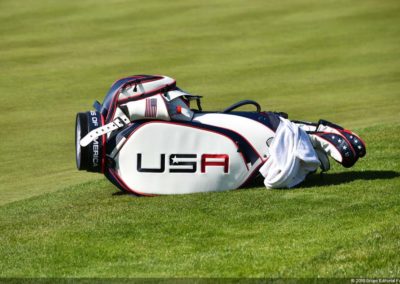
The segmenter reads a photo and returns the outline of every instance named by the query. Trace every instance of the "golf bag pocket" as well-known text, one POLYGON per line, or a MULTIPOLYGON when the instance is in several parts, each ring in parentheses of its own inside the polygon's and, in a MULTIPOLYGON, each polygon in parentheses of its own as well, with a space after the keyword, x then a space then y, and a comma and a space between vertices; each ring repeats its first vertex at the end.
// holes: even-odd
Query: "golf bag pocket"
POLYGON ((133 101, 120 105, 120 108, 127 117, 132 121, 144 119, 170 120, 170 118, 167 107, 165 101, 160 94, 138 100, 133 101))
MULTIPOLYGON (((159 94, 146 98, 128 102, 119 106, 122 112, 132 121, 145 119, 150 120, 163 120, 167 121, 172 120, 190 121, 192 118, 194 113, 190 109, 188 104, 183 97, 188 94, 178 91, 170 91, 170 92, 159 94), (167 99, 170 97, 169 93, 180 93, 177 95, 171 99, 167 99)), ((120 116, 117 109, 116 117, 120 116)))
POLYGON ((193 123, 184 123, 161 121, 155 121, 149 122, 144 121, 135 123, 115 137, 116 141, 110 143, 117 146, 109 156, 113 158, 113 167, 106 169, 106 176, 121 189, 130 192, 141 195, 181 194, 203 192, 222 191, 239 188, 256 170, 261 163, 258 155, 253 148, 245 146, 239 136, 233 132, 228 131, 218 132, 215 127, 193 123), (244 146, 238 147, 239 143, 244 146))

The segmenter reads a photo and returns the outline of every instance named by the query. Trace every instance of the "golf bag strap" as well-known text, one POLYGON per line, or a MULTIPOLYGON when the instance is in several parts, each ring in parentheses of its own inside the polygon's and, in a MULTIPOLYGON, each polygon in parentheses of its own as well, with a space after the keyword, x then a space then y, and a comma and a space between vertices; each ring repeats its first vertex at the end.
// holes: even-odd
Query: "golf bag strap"
POLYGON ((105 134, 107 134, 128 124, 131 123, 129 119, 126 115, 122 114, 113 121, 101 127, 95 129, 90 132, 84 137, 81 139, 80 144, 83 147, 85 147, 99 137, 105 134))

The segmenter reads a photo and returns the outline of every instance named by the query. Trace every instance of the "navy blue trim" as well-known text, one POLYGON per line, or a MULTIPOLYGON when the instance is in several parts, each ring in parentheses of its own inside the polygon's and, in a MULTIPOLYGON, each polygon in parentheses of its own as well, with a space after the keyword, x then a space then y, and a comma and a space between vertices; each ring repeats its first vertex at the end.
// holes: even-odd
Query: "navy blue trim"
POLYGON ((272 131, 276 132, 277 129, 280 123, 280 116, 277 114, 273 112, 259 112, 261 113, 253 112, 231 112, 226 114, 239 116, 244 117, 245 117, 263 124, 267 127, 271 129, 272 131))

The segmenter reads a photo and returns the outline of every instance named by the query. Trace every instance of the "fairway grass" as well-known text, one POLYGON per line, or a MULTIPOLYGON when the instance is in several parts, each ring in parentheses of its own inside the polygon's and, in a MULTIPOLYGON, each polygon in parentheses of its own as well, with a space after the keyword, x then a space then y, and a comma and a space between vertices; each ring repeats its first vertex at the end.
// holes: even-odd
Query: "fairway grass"
POLYGON ((1 237, 0 264, 0 276, 19 277, 195 277, 395 277, 400 275, 399 257, 400 243, 399 205, 400 201, 400 172, 399 166, 400 149, 392 149, 400 138, 400 126, 392 127, 375 127, 363 130, 363 135, 369 138, 369 155, 358 169, 343 170, 337 166, 324 176, 315 175, 300 188, 292 190, 267 190, 262 187, 229 192, 146 198, 138 198, 122 194, 105 180, 83 184, 52 193, 2 206, 0 210, 1 237))
POLYGON ((400 277, 400 49, 400 1, 281 1, 277 2, 233 0, 209 1, 180 0, 172 1, 53 1, 1 0, 0 8, 0 150, 0 277, 400 277), (367 155, 349 170, 335 164, 329 174, 311 176, 301 187, 291 190, 267 190, 260 184, 232 192, 138 198, 122 194, 100 175, 76 171, 74 154, 74 121, 77 112, 89 110, 94 99, 102 100, 112 82, 121 77, 141 73, 166 75, 176 78, 179 86, 192 93, 204 96, 203 107, 207 110, 219 110, 242 99, 257 100, 265 110, 286 111, 292 119, 315 121, 324 118, 356 131, 367 143, 367 155))

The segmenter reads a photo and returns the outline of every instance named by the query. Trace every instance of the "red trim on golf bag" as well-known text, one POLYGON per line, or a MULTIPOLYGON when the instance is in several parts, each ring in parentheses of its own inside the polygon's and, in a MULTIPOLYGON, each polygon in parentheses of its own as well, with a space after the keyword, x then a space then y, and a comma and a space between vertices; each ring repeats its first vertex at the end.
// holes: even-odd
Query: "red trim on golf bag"
MULTIPOLYGON (((105 134, 101 136, 102 138, 102 152, 101 169, 101 173, 105 174, 105 168, 106 150, 106 136, 105 134)), ((104 121, 104 117, 100 112, 101 122, 102 126, 106 125, 105 124, 104 121)))

